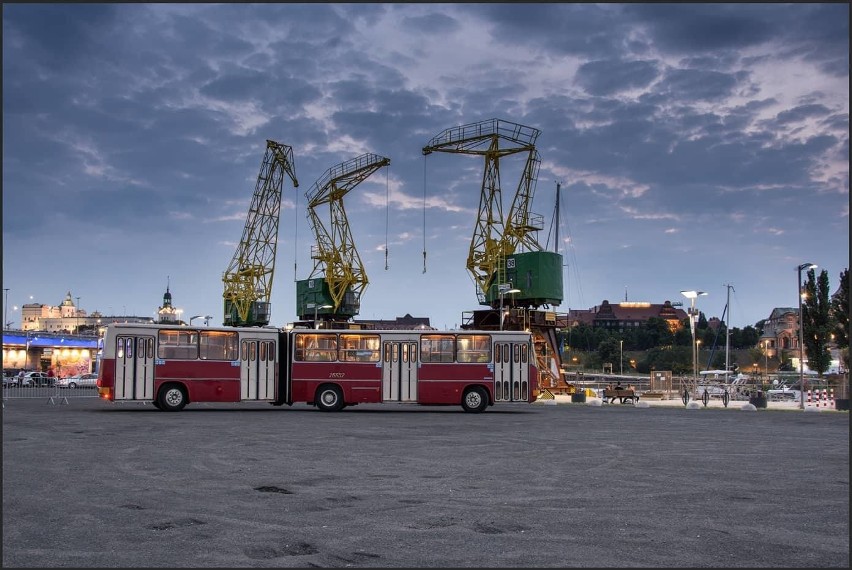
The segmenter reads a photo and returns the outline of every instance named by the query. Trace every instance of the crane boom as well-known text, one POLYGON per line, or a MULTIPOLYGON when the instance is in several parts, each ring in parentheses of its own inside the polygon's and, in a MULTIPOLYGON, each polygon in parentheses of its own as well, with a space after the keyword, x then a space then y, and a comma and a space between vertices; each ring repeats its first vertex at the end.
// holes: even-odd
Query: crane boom
POLYGON ((360 299, 369 282, 361 259, 355 246, 343 203, 344 196, 379 169, 390 164, 389 158, 370 153, 366 153, 328 169, 305 194, 308 201, 308 216, 317 240, 310 254, 315 263, 310 277, 297 285, 297 302, 300 318, 306 319, 318 316, 318 308, 331 309, 323 312, 324 317, 330 314, 347 318, 358 314, 360 307, 360 299), (329 224, 324 225, 318 210, 322 205, 329 205, 329 224))
POLYGON ((262 326, 268 324, 270 319, 270 299, 274 272, 284 175, 289 176, 295 188, 299 186, 295 173, 292 147, 267 139, 266 151, 263 159, 241 238, 231 262, 223 275, 224 293, 224 326, 262 326))
POLYGON ((466 265, 477 286, 477 294, 482 304, 493 304, 498 294, 496 285, 506 282, 505 259, 519 250, 538 251, 542 249, 533 233, 543 228, 543 217, 530 212, 540 161, 535 142, 540 133, 538 129, 499 119, 491 119, 447 129, 432 139, 422 150, 424 155, 440 152, 484 156, 485 164, 480 194, 479 213, 472 237, 466 265), (500 159, 516 153, 527 153, 527 160, 507 217, 503 218, 502 195, 500 180, 500 159))

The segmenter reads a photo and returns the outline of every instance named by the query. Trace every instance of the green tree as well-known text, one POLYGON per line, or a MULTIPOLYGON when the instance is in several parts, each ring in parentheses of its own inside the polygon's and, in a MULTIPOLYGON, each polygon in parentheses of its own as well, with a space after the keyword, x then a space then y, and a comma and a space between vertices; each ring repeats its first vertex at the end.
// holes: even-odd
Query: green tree
POLYGON ((661 347, 653 348, 645 353, 644 359, 637 361, 636 370, 641 373, 649 373, 651 369, 656 370, 670 370, 675 375, 687 374, 692 372, 692 352, 690 346, 675 346, 673 347, 661 347))
MULTIPOLYGON (((623 362, 620 360, 623 356, 623 351, 618 339, 614 338, 609 338, 599 343, 597 353, 601 363, 612 363, 612 373, 615 374, 619 373, 623 368, 623 362)), ((629 369, 629 364, 627 368, 629 369)))
POLYGON ((809 368, 817 372, 820 377, 827 371, 830 365, 831 356, 828 350, 828 345, 833 326, 830 312, 829 289, 828 275, 826 270, 821 271, 817 280, 814 269, 809 269, 807 275, 807 279, 804 289, 804 298, 801 317, 804 346, 807 354, 809 368))
POLYGON ((667 320, 657 317, 650 317, 641 328, 645 332, 644 339, 647 345, 636 348, 646 349, 662 346, 669 346, 673 344, 673 336, 667 320))
POLYGON ((840 351, 845 370, 849 370, 849 314, 848 291, 849 287, 848 268, 843 270, 840 275, 840 283, 838 289, 832 297, 831 302, 831 311, 834 324, 834 338, 836 345, 840 351))

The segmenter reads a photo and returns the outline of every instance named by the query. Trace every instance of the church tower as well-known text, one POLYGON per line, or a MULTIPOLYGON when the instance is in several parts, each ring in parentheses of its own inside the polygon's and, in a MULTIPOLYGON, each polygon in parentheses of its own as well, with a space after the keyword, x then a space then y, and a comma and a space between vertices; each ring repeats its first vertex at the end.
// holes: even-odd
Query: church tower
POLYGON ((169 287, 169 279, 167 276, 167 287, 163 297, 163 304, 158 309, 158 322, 161 324, 178 324, 176 309, 172 306, 172 296, 169 287))

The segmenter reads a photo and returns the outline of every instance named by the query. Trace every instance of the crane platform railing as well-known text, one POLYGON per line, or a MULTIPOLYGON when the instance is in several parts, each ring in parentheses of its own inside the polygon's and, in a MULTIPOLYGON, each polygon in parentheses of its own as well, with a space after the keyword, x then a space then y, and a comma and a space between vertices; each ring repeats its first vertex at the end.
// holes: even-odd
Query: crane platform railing
POLYGON ((423 154, 429 154, 438 147, 450 145, 457 143, 463 143, 468 147, 474 146, 481 140, 490 138, 495 135, 525 146, 533 146, 541 131, 535 128, 518 124, 513 122, 494 118, 489 120, 448 128, 430 140, 423 150, 423 154))
POLYGON ((317 180, 306 194, 307 199, 312 203, 316 200, 319 193, 325 190, 330 181, 340 179, 362 170, 370 168, 379 163, 389 162, 387 158, 373 153, 366 153, 359 156, 331 167, 317 180))

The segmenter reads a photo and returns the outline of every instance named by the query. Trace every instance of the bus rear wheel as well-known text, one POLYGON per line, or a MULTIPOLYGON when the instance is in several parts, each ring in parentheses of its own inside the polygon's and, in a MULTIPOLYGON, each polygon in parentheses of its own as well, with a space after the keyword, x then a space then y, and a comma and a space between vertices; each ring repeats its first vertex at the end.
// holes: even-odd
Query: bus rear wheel
POLYGON ((482 387, 474 386, 466 390, 462 399, 462 406, 465 411, 475 413, 483 412, 489 404, 487 392, 482 387))
POLYGON ((171 384, 161 387, 157 400, 160 410, 174 412, 182 410, 187 403, 187 397, 183 389, 179 385, 171 384))
POLYGON ((341 389, 335 385, 326 385, 318 388, 315 398, 315 403, 318 409, 322 411, 333 412, 341 410, 345 406, 343 395, 341 389))

